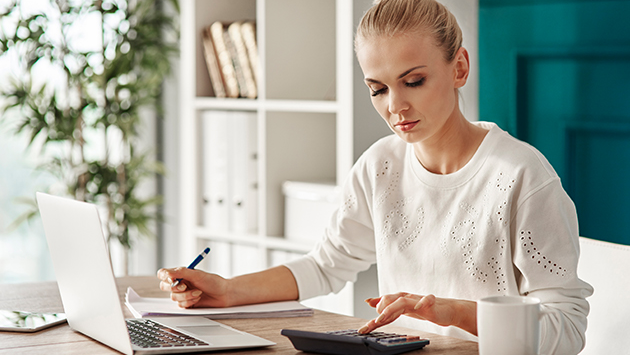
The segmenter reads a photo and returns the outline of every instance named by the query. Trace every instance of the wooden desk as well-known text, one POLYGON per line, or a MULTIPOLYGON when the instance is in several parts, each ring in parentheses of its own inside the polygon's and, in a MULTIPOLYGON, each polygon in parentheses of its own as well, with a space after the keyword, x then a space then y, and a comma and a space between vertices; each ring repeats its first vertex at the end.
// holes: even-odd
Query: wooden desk
MULTIPOLYGON (((289 340, 280 334, 280 330, 284 328, 319 331, 358 328, 364 324, 366 320, 316 310, 314 317, 221 320, 221 322, 237 329, 251 333, 277 343, 277 345, 268 348, 225 352, 231 354, 306 354, 294 349, 289 340)), ((65 324, 33 333, 0 332, 0 354, 95 354, 121 354, 114 350, 79 333, 73 331, 65 324)), ((8 284, 0 285, 0 309, 20 310, 35 312, 62 312, 63 309, 56 282, 43 282, 26 284, 8 284)), ((478 354, 477 343, 453 338, 420 332, 398 327, 386 326, 383 330, 408 334, 416 334, 429 339, 431 343, 422 350, 407 354, 422 354, 426 355, 437 354, 462 355, 478 354)), ((152 297, 168 296, 158 289, 158 280, 152 276, 144 277, 126 277, 117 279, 119 295, 122 301, 128 286, 132 286, 141 296, 152 297)), ((133 317, 123 304, 123 310, 127 318, 133 317)))

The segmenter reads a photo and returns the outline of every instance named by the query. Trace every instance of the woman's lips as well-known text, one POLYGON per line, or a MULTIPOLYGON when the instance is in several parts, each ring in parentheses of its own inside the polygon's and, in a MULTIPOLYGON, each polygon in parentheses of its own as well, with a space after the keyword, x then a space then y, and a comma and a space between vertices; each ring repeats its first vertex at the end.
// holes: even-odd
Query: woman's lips
POLYGON ((399 123, 395 124, 395 126, 399 129, 404 132, 412 129, 420 122, 418 121, 406 121, 399 123))

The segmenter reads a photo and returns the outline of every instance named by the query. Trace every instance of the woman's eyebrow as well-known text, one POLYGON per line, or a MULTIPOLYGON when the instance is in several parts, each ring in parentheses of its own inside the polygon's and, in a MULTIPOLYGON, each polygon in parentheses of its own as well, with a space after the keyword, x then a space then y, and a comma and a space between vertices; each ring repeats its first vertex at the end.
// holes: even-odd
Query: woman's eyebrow
MULTIPOLYGON (((415 70, 418 69, 423 68, 428 66, 425 65, 421 65, 409 69, 399 75, 398 79, 400 79, 404 77, 415 70)), ((363 79, 365 82, 370 83, 381 84, 381 82, 375 79, 372 79, 367 77, 363 79)))
POLYGON ((404 77, 413 71, 417 69, 426 67, 426 65, 421 65, 419 66, 418 66, 411 68, 404 72, 400 75, 399 75, 398 79, 400 79, 404 77))

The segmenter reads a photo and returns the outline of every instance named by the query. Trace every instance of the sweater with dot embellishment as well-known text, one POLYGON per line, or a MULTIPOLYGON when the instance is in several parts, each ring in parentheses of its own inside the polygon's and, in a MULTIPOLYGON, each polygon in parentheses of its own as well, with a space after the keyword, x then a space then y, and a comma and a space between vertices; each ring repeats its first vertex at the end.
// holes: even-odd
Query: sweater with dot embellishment
MULTIPOLYGON (((484 297, 500 295, 528 295, 542 299, 542 310, 540 346, 541 354, 577 354, 583 346, 589 307, 585 298, 593 293, 591 286, 579 279, 576 274, 579 253, 577 216, 574 205, 563 189, 559 177, 541 153, 531 146, 512 137, 493 123, 476 122, 489 131, 471 160, 457 172, 445 175, 434 174, 426 170, 415 157, 413 147, 394 135, 379 140, 360 157, 343 186, 341 203, 318 245, 305 257, 286 264, 295 276, 301 299, 339 291, 347 281, 355 281, 357 273, 377 262, 380 295, 402 292, 476 301, 484 297)), ((397 324, 420 330, 475 340, 474 336, 456 327, 444 327, 404 316, 397 319, 397 324)))

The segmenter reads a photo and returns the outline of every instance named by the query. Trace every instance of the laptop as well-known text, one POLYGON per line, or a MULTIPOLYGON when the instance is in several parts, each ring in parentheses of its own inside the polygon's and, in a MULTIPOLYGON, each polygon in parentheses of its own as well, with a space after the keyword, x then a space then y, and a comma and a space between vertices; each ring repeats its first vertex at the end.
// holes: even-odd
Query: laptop
POLYGON ((97 208, 95 205, 37 192, 36 196, 64 309, 71 328, 125 354, 154 354, 181 353, 271 346, 275 343, 200 316, 162 317, 134 319, 124 319, 123 312, 97 208), (136 329, 146 332, 156 327, 164 329, 169 335, 167 344, 157 345, 150 339, 137 339, 132 343, 130 332, 136 329))

